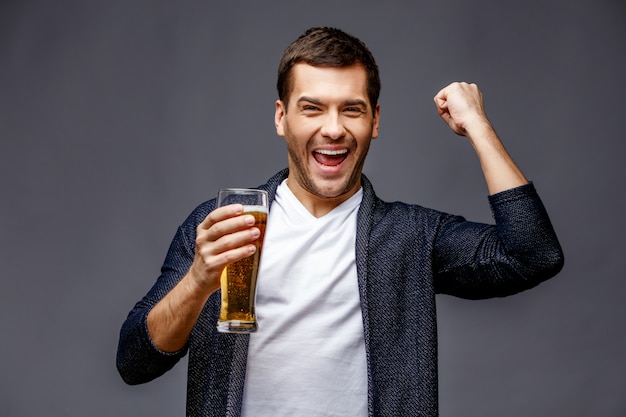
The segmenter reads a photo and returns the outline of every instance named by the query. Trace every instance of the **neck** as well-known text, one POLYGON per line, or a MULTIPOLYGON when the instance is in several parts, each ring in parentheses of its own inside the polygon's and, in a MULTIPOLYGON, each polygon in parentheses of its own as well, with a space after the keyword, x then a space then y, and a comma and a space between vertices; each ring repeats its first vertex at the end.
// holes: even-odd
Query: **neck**
POLYGON ((358 186, 345 193, 335 197, 326 197, 314 193, 301 187, 295 180, 290 180, 288 177, 286 184, 294 195, 300 202, 314 217, 318 218, 322 217, 353 196, 361 187, 359 182, 358 186))

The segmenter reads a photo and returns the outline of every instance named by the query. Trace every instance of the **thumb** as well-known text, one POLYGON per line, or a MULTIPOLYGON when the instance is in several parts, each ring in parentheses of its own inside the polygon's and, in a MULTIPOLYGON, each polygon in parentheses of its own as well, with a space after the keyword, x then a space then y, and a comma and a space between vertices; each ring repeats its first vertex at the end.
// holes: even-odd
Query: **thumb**
POLYGON ((447 107, 447 101, 444 96, 440 93, 434 97, 434 100, 437 107, 441 109, 446 109, 447 107))

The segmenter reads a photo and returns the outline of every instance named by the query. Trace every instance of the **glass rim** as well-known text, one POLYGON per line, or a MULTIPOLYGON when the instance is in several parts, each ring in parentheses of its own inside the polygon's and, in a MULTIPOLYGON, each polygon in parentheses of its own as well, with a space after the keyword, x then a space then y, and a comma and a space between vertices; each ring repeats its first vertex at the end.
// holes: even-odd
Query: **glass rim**
POLYGON ((224 192, 247 193, 263 193, 267 194, 267 191, 261 189, 253 188, 243 188, 229 187, 227 188, 221 188, 218 190, 218 194, 224 192))

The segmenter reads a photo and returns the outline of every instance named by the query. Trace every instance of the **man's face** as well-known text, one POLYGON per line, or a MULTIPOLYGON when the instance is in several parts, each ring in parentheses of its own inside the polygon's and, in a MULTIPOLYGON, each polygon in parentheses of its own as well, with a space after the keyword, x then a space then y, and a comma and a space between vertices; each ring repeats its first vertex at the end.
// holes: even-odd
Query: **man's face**
POLYGON ((280 99, 276 103, 275 122, 278 134, 286 139, 290 172, 287 182, 290 189, 310 211, 315 212, 320 206, 325 213, 350 197, 360 188, 360 177, 371 139, 378 137, 379 117, 379 106, 372 110, 368 97, 365 68, 358 65, 340 68, 328 67, 315 67, 305 64, 296 64, 292 70, 293 87, 288 100, 288 108, 280 99))

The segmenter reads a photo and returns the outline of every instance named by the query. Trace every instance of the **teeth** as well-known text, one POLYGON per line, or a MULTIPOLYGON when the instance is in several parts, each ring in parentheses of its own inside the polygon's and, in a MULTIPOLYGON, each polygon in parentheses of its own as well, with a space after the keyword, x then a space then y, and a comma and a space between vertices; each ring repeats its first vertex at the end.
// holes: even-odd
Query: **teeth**
POLYGON ((322 149, 324 150, 317 150, 316 152, 321 154, 333 156, 336 155, 340 155, 345 154, 347 153, 347 149, 339 150, 326 150, 322 149))

